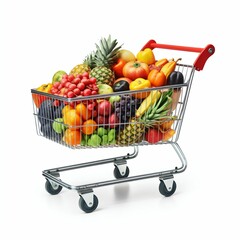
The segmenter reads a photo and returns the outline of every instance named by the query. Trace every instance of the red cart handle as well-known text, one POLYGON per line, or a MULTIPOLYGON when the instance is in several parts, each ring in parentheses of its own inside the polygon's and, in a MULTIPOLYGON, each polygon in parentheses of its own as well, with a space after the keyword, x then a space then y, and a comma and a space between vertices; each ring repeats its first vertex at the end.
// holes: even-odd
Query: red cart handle
POLYGON ((154 48, 158 48, 183 51, 195 52, 200 53, 193 64, 196 70, 198 71, 202 70, 208 58, 213 55, 215 51, 215 47, 213 45, 209 44, 204 48, 189 47, 185 46, 180 46, 164 44, 158 44, 155 40, 151 40, 147 42, 141 50, 144 50, 145 48, 149 48, 153 50, 154 48))

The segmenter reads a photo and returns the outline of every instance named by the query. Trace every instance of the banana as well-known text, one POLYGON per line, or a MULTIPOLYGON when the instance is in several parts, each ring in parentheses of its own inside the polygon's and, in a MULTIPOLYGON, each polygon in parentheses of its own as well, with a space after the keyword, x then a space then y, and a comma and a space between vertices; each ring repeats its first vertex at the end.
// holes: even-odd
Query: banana
POLYGON ((157 90, 152 90, 154 91, 151 91, 148 97, 144 99, 144 100, 141 104, 139 108, 137 110, 135 115, 137 116, 135 117, 139 117, 141 116, 146 112, 148 108, 154 104, 160 97, 161 96, 161 92, 157 90))

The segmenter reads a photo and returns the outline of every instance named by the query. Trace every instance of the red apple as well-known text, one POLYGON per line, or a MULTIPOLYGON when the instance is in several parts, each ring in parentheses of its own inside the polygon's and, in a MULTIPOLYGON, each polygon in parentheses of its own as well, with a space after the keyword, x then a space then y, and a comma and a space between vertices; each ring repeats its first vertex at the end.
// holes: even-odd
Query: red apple
POLYGON ((102 101, 98 103, 98 113, 103 116, 109 116, 111 113, 111 104, 110 102, 106 100, 102 100, 102 101))
POLYGON ((150 129, 146 132, 145 136, 145 140, 148 141, 148 142, 153 144, 158 142, 162 140, 163 139, 163 135, 162 132, 157 129, 152 129, 154 128, 150 129))
POLYGON ((103 125, 108 124, 108 117, 104 117, 104 116, 99 115, 95 117, 94 120, 94 122, 95 120, 98 125, 103 125))
POLYGON ((109 124, 108 126, 111 128, 115 128, 117 123, 119 123, 119 118, 115 115, 117 114, 113 113, 109 116, 108 120, 109 124))

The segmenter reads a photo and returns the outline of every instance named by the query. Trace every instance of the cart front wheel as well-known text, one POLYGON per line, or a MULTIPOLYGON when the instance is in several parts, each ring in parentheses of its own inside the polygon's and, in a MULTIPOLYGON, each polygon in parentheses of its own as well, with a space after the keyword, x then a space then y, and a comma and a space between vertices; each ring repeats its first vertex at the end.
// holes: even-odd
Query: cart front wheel
POLYGON ((49 180, 46 180, 45 187, 46 191, 50 194, 53 195, 57 195, 62 190, 62 186, 59 185, 54 183, 52 185, 49 180))
POLYGON ((166 197, 171 197, 169 196, 173 195, 176 190, 176 183, 174 180, 173 182, 171 190, 169 191, 166 186, 164 182, 164 181, 161 180, 160 182, 159 189, 160 193, 166 197))
POLYGON ((124 178, 128 177, 129 176, 129 172, 130 172, 128 167, 127 165, 126 170, 124 174, 125 175, 121 175, 121 174, 118 167, 116 165, 113 172, 115 178, 117 179, 124 178))
POLYGON ((79 203, 79 205, 80 209, 87 213, 91 213, 92 212, 97 208, 98 204, 98 199, 95 194, 94 196, 93 194, 93 203, 91 207, 88 206, 85 200, 84 200, 82 196, 80 196, 79 203))

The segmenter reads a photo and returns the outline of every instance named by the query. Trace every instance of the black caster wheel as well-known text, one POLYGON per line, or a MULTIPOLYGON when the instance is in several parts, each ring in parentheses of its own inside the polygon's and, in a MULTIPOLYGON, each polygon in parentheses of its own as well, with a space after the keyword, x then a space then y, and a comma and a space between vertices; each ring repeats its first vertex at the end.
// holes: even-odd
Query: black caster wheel
POLYGON ((174 180, 173 183, 171 191, 168 190, 164 182, 161 180, 160 182, 159 189, 160 193, 166 197, 170 197, 176 190, 176 183, 174 180))
POLYGON ((128 167, 126 167, 126 170, 124 175, 121 175, 121 174, 117 166, 115 166, 113 173, 115 178, 117 179, 124 178, 128 177, 129 173, 130 172, 128 167))
POLYGON ((95 194, 94 196, 93 194, 93 203, 91 207, 89 207, 82 196, 80 196, 79 202, 79 206, 81 210, 82 210, 86 213, 90 213, 94 211, 97 208, 98 204, 98 199, 95 194))
POLYGON ((50 194, 53 195, 57 195, 62 190, 62 186, 59 185, 54 183, 53 186, 48 179, 47 181, 46 179, 45 187, 46 191, 50 194))

